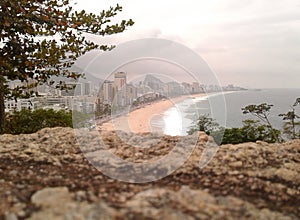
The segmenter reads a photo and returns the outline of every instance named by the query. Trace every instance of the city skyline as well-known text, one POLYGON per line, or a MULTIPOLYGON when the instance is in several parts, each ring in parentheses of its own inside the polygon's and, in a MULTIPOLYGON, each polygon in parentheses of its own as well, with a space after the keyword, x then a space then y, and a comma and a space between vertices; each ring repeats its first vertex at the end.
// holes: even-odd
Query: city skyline
POLYGON ((112 105, 121 106, 132 105, 134 101, 138 100, 142 96, 153 94, 153 99, 160 97, 166 97, 166 98, 192 94, 203 93, 215 91, 221 92, 222 90, 227 91, 233 91, 244 90, 244 88, 238 87, 231 84, 225 87, 221 87, 217 85, 205 85, 198 82, 191 82, 193 83, 171 81, 167 82, 163 82, 157 75, 153 74, 148 74, 143 77, 143 81, 139 81, 135 83, 129 82, 127 80, 127 72, 117 72, 113 74, 115 79, 104 80, 100 88, 98 95, 98 102, 104 105, 112 105))
MULTIPOLYGON (((67 91, 45 85, 45 84, 29 89, 35 92, 38 92, 39 96, 34 96, 28 99, 20 98, 16 100, 5 100, 5 111, 8 112, 19 111, 24 108, 33 110, 41 108, 58 110, 62 109, 67 110, 72 110, 89 113, 93 112, 97 110, 97 104, 105 105, 106 104, 112 105, 113 104, 122 106, 131 105, 136 101, 147 95, 148 99, 154 99, 158 96, 172 97, 187 94, 202 93, 214 91, 242 90, 243 88, 231 85, 224 86, 216 85, 207 85, 196 82, 189 83, 185 82, 180 82, 169 79, 159 74, 147 74, 143 76, 136 81, 128 81, 128 74, 125 72, 117 72, 113 74, 114 78, 110 80, 97 79, 96 81, 89 81, 86 79, 82 79, 78 81, 64 81, 64 85, 71 89, 67 91)), ((10 88, 26 85, 35 82, 33 81, 21 83, 20 81, 11 81, 9 84, 10 88)), ((57 83, 63 79, 59 77, 57 83)), ((87 79, 92 79, 90 75, 87 79)))

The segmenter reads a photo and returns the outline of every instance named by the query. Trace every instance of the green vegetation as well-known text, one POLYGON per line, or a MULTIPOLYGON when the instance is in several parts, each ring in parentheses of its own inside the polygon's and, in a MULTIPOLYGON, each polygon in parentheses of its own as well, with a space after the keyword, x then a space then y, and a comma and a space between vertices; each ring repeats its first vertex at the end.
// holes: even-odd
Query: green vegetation
MULTIPOLYGON (((77 79, 83 76, 83 73, 72 71, 70 68, 79 57, 94 49, 99 49, 104 51, 112 49, 114 46, 104 45, 99 45, 85 38, 86 34, 102 36, 111 35, 123 32, 129 26, 135 24, 131 19, 122 21, 118 23, 112 23, 113 19, 118 13, 122 11, 122 7, 118 5, 102 11, 98 14, 88 13, 84 11, 75 11, 72 7, 69 0, 0 0, 0 7, 1 14, 0 19, 0 81, 0 134, 5 126, 5 108, 4 103, 5 99, 16 99, 20 97, 27 98, 33 95, 37 95, 32 88, 40 84, 46 84, 53 87, 55 82, 50 79, 54 76, 60 76, 73 79, 77 79), (8 88, 8 81, 19 80, 24 84, 15 88, 8 88)), ((60 89, 68 89, 62 80, 56 87, 60 89)))
POLYGON ((274 143, 278 141, 276 140, 280 140, 280 136, 281 132, 278 130, 273 128, 268 125, 262 124, 258 122, 260 121, 250 120, 246 120, 242 122, 244 123, 242 128, 226 128, 224 134, 222 141, 222 144, 235 144, 247 142, 264 141, 270 143, 274 143))
POLYGON ((6 119, 7 123, 5 125, 4 129, 4 133, 15 134, 27 134, 34 133, 43 128, 50 127, 81 127, 83 126, 88 127, 92 126, 91 119, 94 119, 95 115, 93 114, 86 114, 76 111, 68 111, 62 110, 56 111, 52 109, 40 109, 34 110, 24 109, 20 111, 16 111, 11 114, 7 114, 6 119))
MULTIPOLYGON (((243 121, 243 127, 239 128, 224 128, 219 125, 216 121, 207 115, 200 116, 194 126, 192 126, 188 132, 190 135, 196 131, 202 131, 211 136, 214 137, 215 141, 220 144, 235 144, 247 142, 264 141, 270 143, 281 142, 284 140, 281 136, 281 131, 274 128, 271 124, 269 118, 270 111, 273 105, 264 103, 257 105, 249 105, 241 109, 244 114, 251 114, 261 120, 260 121, 254 120, 247 120, 243 121)), ((300 118, 295 112, 295 107, 300 104, 300 98, 298 98, 292 108, 292 110, 284 114, 279 115, 285 121, 283 129, 283 134, 285 134, 287 139, 293 139, 300 138, 300 121, 296 120, 300 118)))
POLYGON ((211 118, 207 115, 204 115, 199 117, 197 121, 196 126, 193 126, 188 132, 188 134, 192 134, 196 131, 202 131, 211 136, 214 137, 215 141, 220 144, 235 144, 247 142, 264 141, 270 143, 276 142, 280 135, 280 131, 277 130, 267 125, 262 124, 255 120, 247 120, 243 121, 243 128, 225 128, 220 126, 215 120, 211 118))
POLYGON ((287 112, 288 113, 280 114, 279 115, 281 118, 282 116, 284 121, 285 121, 283 129, 283 133, 286 134, 289 139, 293 139, 300 138, 300 132, 299 128, 297 131, 297 127, 299 127, 300 125, 300 121, 295 121, 300 118, 295 112, 295 110, 293 107, 292 110, 287 112))
POLYGON ((101 117, 111 115, 112 110, 112 106, 108 104, 104 104, 106 105, 100 106, 102 107, 98 109, 95 113, 96 117, 101 117))
POLYGON ((33 111, 26 109, 22 109, 24 110, 14 112, 10 115, 6 116, 7 123, 5 125, 4 129, 4 133, 17 134, 27 134, 36 132, 42 128, 51 127, 72 127, 72 112, 67 112, 63 110, 57 111, 50 109, 49 110, 39 109, 33 111))
POLYGON ((274 137, 277 142, 280 142, 281 138, 281 133, 274 129, 270 122, 269 118, 270 110, 270 109, 274 106, 266 103, 261 103, 263 104, 255 105, 249 105, 243 108, 242 107, 243 114, 251 114, 256 117, 260 119, 262 122, 266 124, 264 130, 269 130, 271 136, 270 140, 273 140, 274 137))
POLYGON ((95 114, 91 113, 88 114, 76 111, 73 111, 72 114, 73 123, 73 127, 82 127, 83 125, 87 125, 87 123, 88 121, 93 119, 95 118, 95 114))
POLYGON ((196 131, 202 131, 209 135, 213 133, 213 132, 220 131, 221 129, 221 128, 217 122, 213 119, 211 118, 207 115, 202 115, 201 117, 200 115, 196 123, 188 132, 188 134, 192 134, 196 131))

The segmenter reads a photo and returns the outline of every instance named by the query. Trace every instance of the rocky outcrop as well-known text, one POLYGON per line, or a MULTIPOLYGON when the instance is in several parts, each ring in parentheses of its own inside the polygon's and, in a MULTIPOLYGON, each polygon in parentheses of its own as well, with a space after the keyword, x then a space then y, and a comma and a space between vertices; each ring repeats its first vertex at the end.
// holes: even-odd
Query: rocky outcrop
MULTIPOLYGON (((221 146, 209 164, 201 169, 199 167, 199 159, 205 148, 205 144, 214 142, 203 133, 196 134, 199 138, 197 146, 187 161, 178 169, 163 179, 141 184, 126 183, 109 178, 96 169, 85 157, 99 150, 95 144, 89 149, 79 146, 77 141, 81 142, 97 143, 91 136, 86 135, 86 140, 76 140, 73 129, 67 128, 48 128, 31 135, 0 135, 0 219, 150 219, 300 219, 300 139, 281 144, 269 144, 262 142, 221 146)), ((140 136, 132 134, 109 132, 105 132, 100 134, 110 151, 124 160, 137 163, 147 162, 162 158, 170 152, 179 141, 179 137, 162 136, 158 134, 144 134, 140 136), (130 147, 130 142, 142 147, 130 147)), ((192 137, 185 137, 187 143, 192 137)))

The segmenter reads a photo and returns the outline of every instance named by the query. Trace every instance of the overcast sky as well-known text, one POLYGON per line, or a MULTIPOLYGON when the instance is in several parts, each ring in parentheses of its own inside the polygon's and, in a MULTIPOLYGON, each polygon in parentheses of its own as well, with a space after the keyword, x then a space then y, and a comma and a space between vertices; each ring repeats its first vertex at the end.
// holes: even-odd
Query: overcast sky
MULTIPOLYGON (((121 0, 117 1, 73 0, 77 2, 76 9, 84 9, 89 12, 98 13, 102 10, 119 3, 123 7, 123 11, 117 16, 116 20, 131 18, 136 22, 134 26, 128 28, 126 32, 104 39, 100 37, 92 37, 98 42, 106 42, 118 45, 129 41, 147 38, 167 39, 189 47, 204 59, 215 73, 221 84, 225 85, 231 83, 249 88, 299 88, 300 82, 300 0, 294 0, 191 0, 158 0, 121 0)), ((81 62, 92 58, 82 58, 81 62)))

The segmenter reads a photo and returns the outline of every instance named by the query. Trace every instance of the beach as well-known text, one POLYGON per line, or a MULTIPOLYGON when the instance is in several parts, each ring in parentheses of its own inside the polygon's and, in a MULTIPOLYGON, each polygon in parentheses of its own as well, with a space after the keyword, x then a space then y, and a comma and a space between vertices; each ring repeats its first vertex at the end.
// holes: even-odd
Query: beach
POLYGON ((118 130, 135 133, 156 132, 162 133, 163 132, 162 128, 153 125, 152 121, 158 118, 162 118, 165 112, 169 109, 173 107, 178 103, 182 102, 186 99, 193 98, 204 97, 208 95, 205 93, 198 94, 188 95, 162 100, 156 102, 150 103, 138 109, 132 111, 127 114, 113 119, 109 121, 97 126, 97 129, 100 130, 111 131, 118 130))

